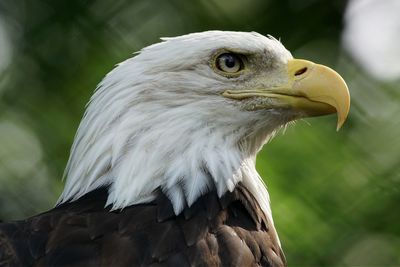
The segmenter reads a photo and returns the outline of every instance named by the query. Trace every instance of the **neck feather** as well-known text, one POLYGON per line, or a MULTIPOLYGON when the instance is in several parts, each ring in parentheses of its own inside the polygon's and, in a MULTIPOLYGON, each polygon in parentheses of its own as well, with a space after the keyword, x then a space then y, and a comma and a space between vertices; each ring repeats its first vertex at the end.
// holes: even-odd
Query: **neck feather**
POLYGON ((141 81, 124 78, 130 69, 124 69, 127 64, 122 64, 117 72, 108 76, 100 85, 91 100, 77 132, 65 172, 66 182, 64 190, 58 203, 73 201, 101 186, 109 186, 108 205, 112 205, 113 209, 120 209, 133 204, 149 202, 154 198, 153 192, 160 188, 170 199, 176 214, 180 213, 185 206, 190 206, 198 197, 214 188, 220 196, 229 191, 233 191, 236 185, 240 182, 253 194, 266 214, 272 219, 270 210, 268 193, 262 180, 255 169, 255 158, 258 151, 263 145, 285 121, 272 113, 257 120, 245 112, 238 112, 238 108, 228 105, 224 107, 220 97, 197 95, 183 88, 170 86, 176 91, 154 90, 163 86, 149 82, 145 73, 129 73, 137 77, 142 77, 141 81))
POLYGON ((70 160, 66 170, 67 179, 64 191, 59 201, 64 202, 77 199, 83 195, 103 185, 109 185, 109 194, 107 205, 112 205, 114 209, 120 209, 133 204, 145 203, 153 199, 153 192, 160 188, 170 198, 176 215, 186 206, 190 206, 201 195, 213 189, 221 196, 228 191, 233 191, 236 185, 240 182, 254 195, 267 215, 271 217, 268 193, 262 180, 255 169, 255 157, 258 150, 273 133, 272 129, 260 138, 250 138, 252 142, 243 141, 243 136, 248 135, 249 126, 232 130, 229 125, 216 125, 219 123, 204 123, 205 119, 191 115, 190 123, 183 115, 185 110, 174 109, 174 112, 167 112, 161 115, 152 116, 150 111, 141 111, 146 114, 150 114, 146 123, 135 110, 128 111, 125 116, 121 117, 118 126, 88 136, 89 130, 82 131, 87 118, 83 120, 72 150, 70 160))

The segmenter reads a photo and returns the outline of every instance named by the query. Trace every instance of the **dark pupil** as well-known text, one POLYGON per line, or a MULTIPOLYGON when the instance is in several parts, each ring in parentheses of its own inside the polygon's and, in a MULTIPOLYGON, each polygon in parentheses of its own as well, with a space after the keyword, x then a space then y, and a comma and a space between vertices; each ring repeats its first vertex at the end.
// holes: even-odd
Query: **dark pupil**
POLYGON ((236 61, 234 56, 230 55, 226 55, 224 61, 225 59, 225 65, 229 68, 233 68, 235 65, 236 61))

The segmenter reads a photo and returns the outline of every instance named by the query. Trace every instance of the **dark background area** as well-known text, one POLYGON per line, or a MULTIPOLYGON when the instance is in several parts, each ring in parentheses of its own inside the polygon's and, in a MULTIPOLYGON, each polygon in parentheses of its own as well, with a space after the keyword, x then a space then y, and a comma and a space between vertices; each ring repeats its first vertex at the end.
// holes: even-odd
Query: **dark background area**
POLYGON ((352 105, 349 118, 341 131, 335 132, 335 117, 331 116, 300 121, 266 145, 257 160, 257 167, 268 186, 271 197, 274 219, 290 266, 389 266, 400 265, 400 151, 399 89, 398 79, 382 80, 368 73, 346 48, 343 41, 343 33, 349 18, 345 19, 347 1, 304 0, 267 1, 263 0, 180 1, 176 0, 122 1, 45 0, 27 1, 2 0, 0 4, 0 220, 20 219, 52 208, 63 188, 61 179, 73 139, 85 106, 98 82, 113 66, 147 45, 158 42, 159 38, 213 29, 224 30, 255 31, 279 38, 295 57, 307 59, 330 66, 338 71, 348 83, 352 97, 352 105))

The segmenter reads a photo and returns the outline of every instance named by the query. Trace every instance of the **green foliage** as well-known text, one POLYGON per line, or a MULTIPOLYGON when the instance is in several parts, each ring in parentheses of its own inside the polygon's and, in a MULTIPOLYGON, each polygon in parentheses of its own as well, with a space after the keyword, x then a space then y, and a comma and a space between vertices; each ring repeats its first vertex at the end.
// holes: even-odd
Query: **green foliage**
POLYGON ((3 38, 0 30, 0 41, 8 43, 9 47, 1 46, 0 51, 10 56, 10 61, 0 61, 0 219, 19 219, 52 208, 62 188, 61 179, 73 138, 86 104, 96 85, 113 66, 144 46, 158 41, 161 36, 171 36, 212 29, 254 31, 279 37, 294 56, 326 64, 339 71, 348 82, 352 97, 352 107, 348 121, 338 134, 335 130, 335 117, 326 117, 297 122, 267 145, 258 157, 257 168, 265 179, 270 191, 275 222, 290 266, 400 265, 400 214, 398 206, 400 202, 399 142, 400 124, 398 119, 400 94, 396 84, 383 84, 371 79, 356 66, 339 45, 345 1, 306 0, 302 1, 226 0, 199 1, 161 0, 137 1, 49 0, 25 1, 3 0, 0 4, 0 28, 8 34, 3 38))

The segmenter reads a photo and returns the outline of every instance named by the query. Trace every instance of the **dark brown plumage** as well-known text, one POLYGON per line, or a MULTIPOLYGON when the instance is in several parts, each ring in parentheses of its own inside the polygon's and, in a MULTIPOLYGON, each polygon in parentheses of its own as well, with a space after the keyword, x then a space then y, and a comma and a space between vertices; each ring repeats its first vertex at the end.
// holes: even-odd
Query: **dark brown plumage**
POLYGON ((88 194, 75 202, 64 204, 40 215, 21 221, 0 224, 0 266, 285 266, 285 259, 279 247, 275 231, 271 231, 272 224, 266 218, 255 199, 241 184, 231 193, 227 193, 220 200, 214 191, 199 198, 190 208, 186 208, 179 216, 175 216, 170 201, 160 191, 156 200, 148 204, 133 205, 120 211, 111 211, 103 206, 107 198, 107 190, 102 188, 88 194))

